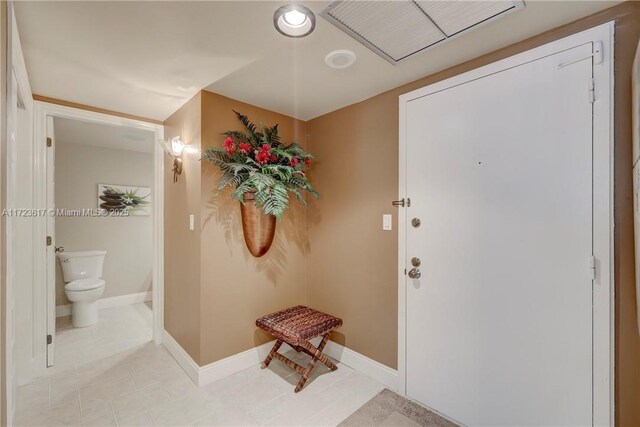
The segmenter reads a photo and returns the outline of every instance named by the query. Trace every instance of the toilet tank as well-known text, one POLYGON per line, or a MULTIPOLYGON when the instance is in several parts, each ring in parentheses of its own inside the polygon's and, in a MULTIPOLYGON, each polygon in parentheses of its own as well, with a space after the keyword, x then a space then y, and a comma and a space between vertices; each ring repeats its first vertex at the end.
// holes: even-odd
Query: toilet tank
POLYGON ((104 259, 107 251, 93 250, 90 251, 62 252, 57 254, 61 264, 64 282, 67 283, 75 280, 87 278, 102 278, 104 259))

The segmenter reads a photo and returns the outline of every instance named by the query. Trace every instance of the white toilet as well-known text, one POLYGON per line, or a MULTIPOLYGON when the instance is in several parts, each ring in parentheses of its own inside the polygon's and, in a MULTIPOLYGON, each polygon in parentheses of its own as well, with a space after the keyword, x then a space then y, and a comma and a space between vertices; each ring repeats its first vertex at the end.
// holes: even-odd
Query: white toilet
POLYGON ((106 251, 92 250, 94 251, 61 252, 57 254, 61 264, 67 299, 72 302, 72 323, 74 327, 86 327, 94 324, 98 321, 97 304, 98 298, 103 294, 105 287, 105 281, 101 279, 106 251))

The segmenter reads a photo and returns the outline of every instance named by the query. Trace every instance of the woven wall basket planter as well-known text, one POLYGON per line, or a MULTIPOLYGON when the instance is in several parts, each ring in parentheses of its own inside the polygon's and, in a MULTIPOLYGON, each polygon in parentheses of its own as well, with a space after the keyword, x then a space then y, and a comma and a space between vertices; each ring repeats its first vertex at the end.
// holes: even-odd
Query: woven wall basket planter
POLYGON ((272 215, 264 214, 261 207, 256 207, 254 197, 255 193, 245 193, 243 196, 244 204, 241 204, 241 212, 243 232, 246 244, 251 254, 255 257, 260 257, 267 253, 273 242, 276 225, 276 218, 272 215))

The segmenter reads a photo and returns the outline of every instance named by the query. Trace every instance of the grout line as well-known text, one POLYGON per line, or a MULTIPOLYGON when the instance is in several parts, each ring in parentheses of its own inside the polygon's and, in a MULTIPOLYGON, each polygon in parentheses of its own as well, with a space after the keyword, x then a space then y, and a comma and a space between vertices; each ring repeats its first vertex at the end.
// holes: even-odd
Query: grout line
POLYGON ((48 402, 47 409, 49 409, 51 408, 52 390, 52 380, 50 376, 48 379, 48 402))
POLYGON ((145 415, 146 415, 147 419, 151 421, 151 425, 156 425, 155 422, 155 421, 151 415, 149 410, 146 411, 142 413, 145 415))
POLYGON ((109 403, 112 413, 112 414, 117 426, 120 426, 118 419, 116 415, 114 407, 112 401, 112 399, 109 399, 109 403))
POLYGON ((86 421, 85 418, 82 401, 80 394, 80 389, 76 389, 78 405, 79 406, 81 418, 81 422, 83 423, 86 421))
MULTIPOLYGON (((262 426, 266 425, 270 422, 283 415, 280 411, 281 410, 276 409, 277 414, 272 417, 261 423, 258 423, 262 426)), ((257 422, 259 421, 254 419, 248 411, 247 413, 253 420, 257 422)))
MULTIPOLYGON (((187 424, 190 425, 194 425, 198 423, 200 421, 205 419, 215 413, 216 412, 212 412, 196 420, 189 423, 187 424)), ((152 421, 153 423, 153 420, 152 421)))
POLYGON ((134 386, 134 390, 139 390, 140 388, 136 385, 135 381, 132 376, 131 371, 131 370, 127 368, 127 373, 130 379, 134 386))

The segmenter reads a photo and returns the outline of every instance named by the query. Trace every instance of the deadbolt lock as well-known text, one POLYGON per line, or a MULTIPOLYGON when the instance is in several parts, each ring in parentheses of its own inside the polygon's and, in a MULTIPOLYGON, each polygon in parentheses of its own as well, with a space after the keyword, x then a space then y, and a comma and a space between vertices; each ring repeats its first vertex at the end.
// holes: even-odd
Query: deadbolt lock
POLYGON ((418 257, 414 257, 411 259, 411 263, 413 267, 419 267, 421 265, 421 261, 418 257))
POLYGON ((418 228, 421 224, 421 220, 418 218, 414 218, 411 220, 411 224, 414 228, 418 228))

